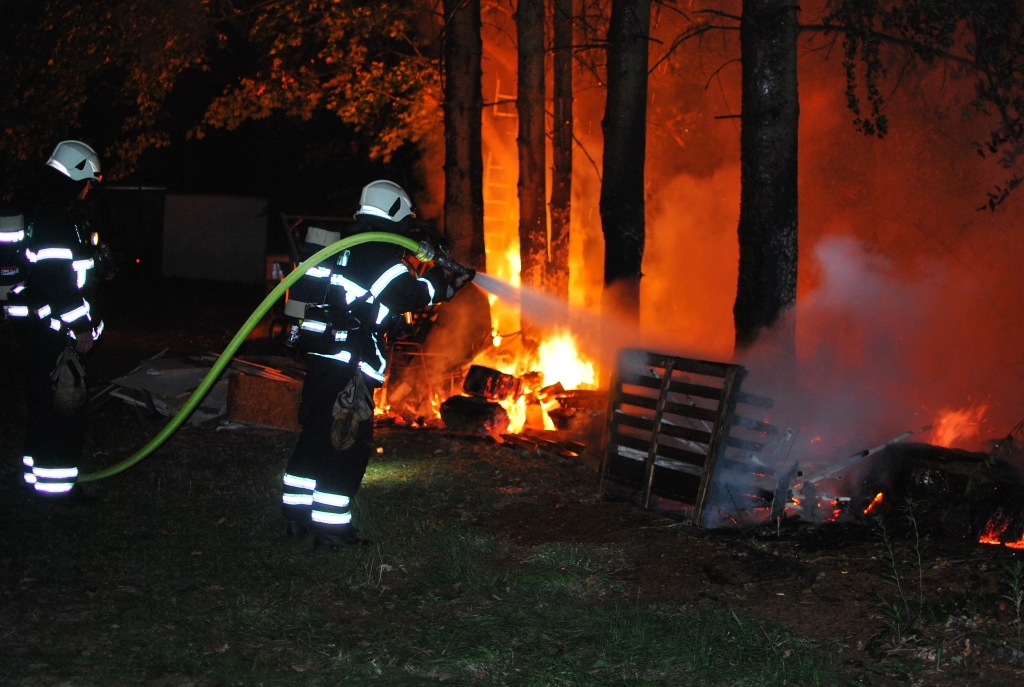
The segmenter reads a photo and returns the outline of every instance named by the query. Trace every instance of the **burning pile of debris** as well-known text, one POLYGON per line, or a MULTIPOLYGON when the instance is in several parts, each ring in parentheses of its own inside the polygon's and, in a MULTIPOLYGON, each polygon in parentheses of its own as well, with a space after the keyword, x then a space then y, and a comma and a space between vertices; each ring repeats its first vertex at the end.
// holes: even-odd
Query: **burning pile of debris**
POLYGON ((740 390, 747 372, 743 366, 663 355, 639 350, 625 350, 621 355, 610 393, 601 457, 602 489, 606 496, 630 500, 645 508, 678 515, 704 528, 777 526, 784 522, 813 525, 838 522, 865 522, 912 506, 919 524, 949 536, 1024 547, 1024 475, 1014 465, 1024 464, 1020 423, 987 454, 906 441, 923 430, 904 432, 878 445, 839 459, 803 464, 793 458, 796 430, 782 430, 763 419, 774 405, 771 399, 740 390))
POLYGON ((782 477, 779 490, 773 494, 770 518, 796 518, 813 523, 845 521, 863 522, 887 516, 913 517, 919 527, 954 538, 978 540, 1024 548, 1024 475, 1013 465, 1024 457, 1014 433, 994 445, 992 452, 974 452, 905 440, 915 433, 906 432, 888 442, 850 456, 827 469, 806 473, 795 466, 782 477), (1014 446, 1013 453, 1006 453, 1007 446, 1014 446))
MULTIPOLYGON (((521 434, 525 430, 536 437, 539 430, 561 430, 571 435, 588 436, 603 413, 606 397, 601 391, 585 389, 566 389, 559 383, 544 386, 544 373, 534 372, 518 377, 476 364, 471 364, 462 385, 462 393, 449 397, 440 404, 440 416, 446 428, 452 431, 493 436, 500 441, 513 441, 510 435, 521 434), (509 408, 522 406, 524 421, 512 434, 512 420, 509 413, 509 408)), ((578 449, 581 444, 576 441, 569 441, 578 449)))

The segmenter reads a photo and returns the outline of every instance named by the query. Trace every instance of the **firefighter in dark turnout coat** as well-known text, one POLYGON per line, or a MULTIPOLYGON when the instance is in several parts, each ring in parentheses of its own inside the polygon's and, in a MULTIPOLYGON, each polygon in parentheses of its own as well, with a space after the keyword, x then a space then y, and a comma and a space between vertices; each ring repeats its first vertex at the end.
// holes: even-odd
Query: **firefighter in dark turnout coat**
POLYGON ((90 352, 104 325, 94 314, 82 292, 94 263, 93 250, 81 203, 101 177, 100 161, 94 149, 79 141, 63 141, 56 146, 35 189, 37 196, 25 205, 25 260, 27 271, 24 281, 9 293, 7 316, 17 320, 25 367, 28 414, 23 460, 25 481, 37 497, 66 498, 74 494, 79 460, 84 445, 86 405, 85 369, 78 356, 90 352))
MULTIPOLYGON (((346 249, 308 270, 293 289, 307 305, 299 326, 301 350, 306 354, 306 372, 299 414, 301 431, 283 478, 283 509, 289 536, 297 537, 313 532, 315 547, 336 548, 362 542, 352 521, 351 502, 359 488, 372 452, 374 391, 384 383, 387 366, 386 332, 393 319, 449 299, 474 275, 451 275, 436 265, 420 276, 405 263, 406 251, 400 246, 382 242, 366 242, 346 249)), ((377 180, 363 188, 352 232, 380 231, 408 235, 415 215, 409 195, 392 181, 377 180)))

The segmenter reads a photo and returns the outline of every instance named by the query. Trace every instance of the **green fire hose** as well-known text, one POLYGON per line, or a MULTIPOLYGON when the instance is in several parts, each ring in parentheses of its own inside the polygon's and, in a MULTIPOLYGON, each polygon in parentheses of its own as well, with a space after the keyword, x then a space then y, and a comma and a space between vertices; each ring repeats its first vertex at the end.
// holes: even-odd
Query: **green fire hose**
POLYGON ((251 331, 262 319, 278 299, 309 269, 330 256, 347 248, 366 242, 380 242, 396 244, 414 252, 417 258, 426 262, 435 260, 440 262, 443 258, 436 257, 433 247, 426 242, 420 243, 408 237, 386 232, 367 232, 357 234, 340 240, 322 249, 303 262, 283 279, 266 297, 246 321, 215 362, 209 372, 175 416, 157 435, 138 451, 119 463, 99 471, 80 475, 77 482, 89 482, 104 479, 120 473, 132 467, 148 456, 166 441, 181 425, 193 411, 215 383, 235 353, 251 331))

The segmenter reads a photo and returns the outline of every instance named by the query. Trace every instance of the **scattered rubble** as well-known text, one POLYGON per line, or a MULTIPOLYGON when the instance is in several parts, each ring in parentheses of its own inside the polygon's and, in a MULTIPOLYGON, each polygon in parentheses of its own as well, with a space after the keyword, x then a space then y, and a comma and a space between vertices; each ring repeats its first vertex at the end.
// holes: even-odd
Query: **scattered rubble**
MULTIPOLYGON (((283 357, 234 358, 186 420, 190 425, 205 425, 225 421, 265 427, 297 430, 297 412, 304 372, 294 361, 283 357)), ((128 374, 113 379, 109 385, 92 397, 92 402, 101 402, 107 396, 121 400, 154 416, 173 417, 179 412, 206 379, 219 356, 212 354, 166 357, 166 349, 144 361, 128 374)))

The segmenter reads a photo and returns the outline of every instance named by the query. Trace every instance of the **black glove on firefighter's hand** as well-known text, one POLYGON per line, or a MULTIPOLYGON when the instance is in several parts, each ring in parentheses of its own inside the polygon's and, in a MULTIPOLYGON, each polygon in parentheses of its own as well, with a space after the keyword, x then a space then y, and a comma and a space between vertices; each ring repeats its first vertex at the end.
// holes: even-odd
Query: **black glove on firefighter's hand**
POLYGON ((453 288, 457 291, 463 287, 475 278, 476 272, 474 269, 470 268, 464 273, 460 273, 455 275, 452 281, 453 288))
POLYGON ((475 276, 475 270, 469 269, 464 272, 458 272, 453 275, 449 273, 445 275, 449 278, 447 289, 446 300, 451 300, 457 291, 470 282, 475 276))

